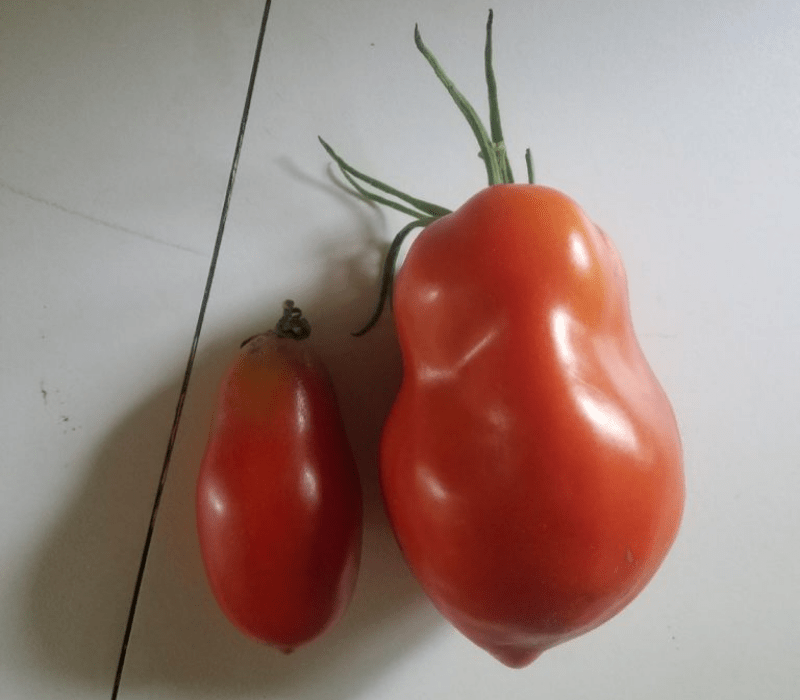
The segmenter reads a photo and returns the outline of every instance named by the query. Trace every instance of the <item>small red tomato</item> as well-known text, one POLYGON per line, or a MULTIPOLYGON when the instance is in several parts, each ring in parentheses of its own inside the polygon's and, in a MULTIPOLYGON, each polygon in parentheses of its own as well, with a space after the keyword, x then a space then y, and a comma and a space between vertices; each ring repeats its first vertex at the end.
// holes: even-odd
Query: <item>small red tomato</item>
POLYGON ((215 414, 197 485, 197 525, 202 555, 210 586, 223 613, 244 633, 287 652, 316 638, 340 618, 354 590, 361 549, 362 503, 359 479, 326 367, 303 339, 308 325, 289 301, 278 329, 248 339, 222 382, 215 414))

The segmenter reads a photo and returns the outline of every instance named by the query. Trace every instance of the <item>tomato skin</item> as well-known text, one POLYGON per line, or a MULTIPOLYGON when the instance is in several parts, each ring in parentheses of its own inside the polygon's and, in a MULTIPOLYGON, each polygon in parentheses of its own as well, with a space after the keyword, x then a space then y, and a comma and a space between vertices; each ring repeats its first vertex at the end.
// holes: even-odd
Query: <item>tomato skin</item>
POLYGON ((353 593, 361 551, 362 503, 359 479, 326 368, 305 341, 281 337, 270 331, 247 341, 221 384, 218 403, 197 484, 197 528, 204 565, 214 596, 225 615, 245 634, 287 652, 319 636, 340 618, 353 593))
POLYGON ((381 482, 387 510, 400 546, 410 566, 433 603, 462 633, 510 667, 524 667, 547 649, 599 626, 626 606, 655 574, 677 535, 685 498, 681 443, 672 407, 639 348, 631 323, 624 270, 613 245, 571 199, 553 189, 531 185, 496 185, 481 191, 459 209, 425 228, 412 244, 394 283, 393 308, 404 368, 404 380, 381 437, 381 482))

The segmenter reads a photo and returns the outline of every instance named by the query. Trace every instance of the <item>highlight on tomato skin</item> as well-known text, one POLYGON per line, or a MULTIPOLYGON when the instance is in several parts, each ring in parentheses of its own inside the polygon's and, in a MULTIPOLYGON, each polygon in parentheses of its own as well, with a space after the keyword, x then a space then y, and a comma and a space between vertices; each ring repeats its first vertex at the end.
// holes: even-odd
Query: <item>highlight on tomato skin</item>
MULTIPOLYGON (((328 373, 318 356, 303 338, 295 316, 292 329, 271 331, 251 338, 244 345, 221 383, 216 410, 197 482, 197 527, 204 567, 216 601, 227 618, 246 635, 287 653, 319 637, 340 619, 353 595, 361 554, 362 506, 360 482, 328 373)), ((300 310, 290 306, 289 316, 300 310)))
POLYGON ((615 274, 620 261, 610 244, 573 201, 550 187, 500 184, 478 193, 459 209, 426 228, 412 244, 394 282, 393 310, 404 366, 404 381, 384 429, 381 447, 381 481, 389 516, 405 558, 432 602, 463 634, 510 667, 524 667, 546 650, 596 628, 624 608, 655 574, 677 535, 683 507, 684 489, 680 439, 672 408, 641 352, 631 325, 624 275, 615 274))

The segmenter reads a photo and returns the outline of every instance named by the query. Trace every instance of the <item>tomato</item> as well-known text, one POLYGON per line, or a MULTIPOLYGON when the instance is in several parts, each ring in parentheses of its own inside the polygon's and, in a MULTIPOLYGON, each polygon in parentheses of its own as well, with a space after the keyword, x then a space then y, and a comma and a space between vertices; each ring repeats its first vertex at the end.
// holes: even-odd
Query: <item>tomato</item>
POLYGON ((416 30, 415 42, 464 115, 477 140, 490 184, 454 212, 404 193, 353 168, 322 142, 358 194, 415 217, 396 237, 387 254, 379 303, 364 332, 374 324, 390 296, 403 360, 403 381, 383 431, 380 452, 381 483, 388 514, 404 556, 432 602, 463 634, 510 667, 526 666, 545 650, 592 630, 622 610, 655 575, 677 536, 685 499, 681 442, 672 406, 644 357, 632 327, 625 272, 613 244, 572 199, 554 189, 534 184, 532 159, 527 151, 528 184, 515 184, 503 137, 493 68, 490 11, 485 54, 491 128, 487 131, 475 110, 451 82, 416 30), (396 274, 395 268, 404 239, 414 228, 423 228, 396 274))
POLYGON ((651 579, 675 539, 681 517, 684 492, 680 439, 670 404, 642 354, 631 325, 624 271, 612 243, 568 197, 550 188, 533 185, 498 185, 485 189, 456 211, 427 227, 413 243, 394 283, 393 311, 404 364, 404 381, 383 433, 381 449, 381 479, 388 512, 403 553, 433 603, 465 635, 509 666, 525 666, 544 650, 594 628, 621 610, 651 579))
POLYGON ((197 524, 202 557, 213 594, 225 615, 246 634, 287 652, 316 638, 339 619, 352 595, 358 570, 361 544, 362 508, 360 484, 329 376, 321 360, 302 338, 306 329, 298 311, 289 301, 278 329, 256 336, 246 342, 224 378, 197 484, 197 524))

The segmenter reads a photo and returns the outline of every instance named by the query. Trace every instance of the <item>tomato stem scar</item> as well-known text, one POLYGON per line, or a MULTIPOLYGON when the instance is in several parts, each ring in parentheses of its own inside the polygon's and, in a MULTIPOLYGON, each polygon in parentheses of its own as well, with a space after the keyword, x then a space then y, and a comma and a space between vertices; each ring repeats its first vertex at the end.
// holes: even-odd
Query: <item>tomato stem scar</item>
POLYGON ((290 300, 286 300, 283 305, 283 312, 282 316, 278 321, 275 328, 275 332, 279 337, 300 340, 307 338, 311 332, 310 324, 302 315, 301 309, 295 306, 294 301, 290 300))

